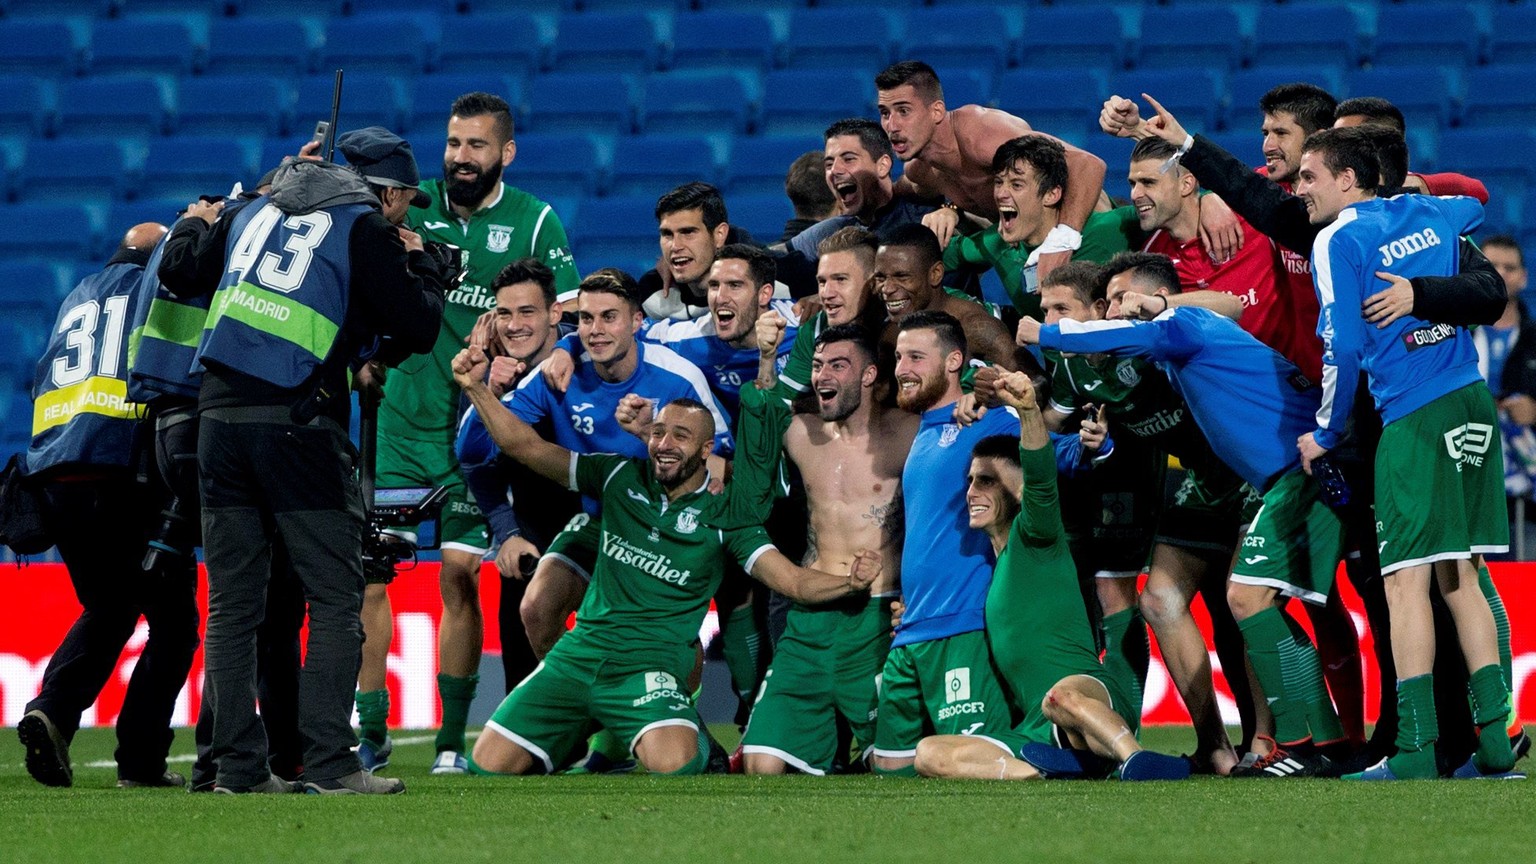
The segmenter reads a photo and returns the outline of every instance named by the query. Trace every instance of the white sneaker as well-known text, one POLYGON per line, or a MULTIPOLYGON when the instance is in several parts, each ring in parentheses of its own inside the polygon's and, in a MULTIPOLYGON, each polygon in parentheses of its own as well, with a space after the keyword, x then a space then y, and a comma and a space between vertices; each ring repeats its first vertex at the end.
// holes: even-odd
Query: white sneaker
POLYGON ((438 753, 431 769, 431 775, 461 775, 469 773, 467 759, 462 754, 452 751, 443 751, 438 753))

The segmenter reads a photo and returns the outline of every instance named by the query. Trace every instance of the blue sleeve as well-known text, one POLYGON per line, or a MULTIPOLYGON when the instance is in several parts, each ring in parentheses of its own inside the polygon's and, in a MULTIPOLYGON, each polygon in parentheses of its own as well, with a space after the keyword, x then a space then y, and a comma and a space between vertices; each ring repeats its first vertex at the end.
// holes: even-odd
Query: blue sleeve
POLYGON ((1055 451, 1058 472, 1063 476, 1072 477, 1082 476, 1092 471, 1098 461, 1108 457, 1113 451, 1113 438, 1106 436, 1105 446, 1095 454, 1083 448, 1079 433, 1061 434, 1050 431, 1049 436, 1055 451))
POLYGON ((510 536, 521 533, 507 493, 507 480, 500 466, 499 450, 490 437, 476 410, 470 407, 461 421, 455 445, 455 452, 466 485, 491 526, 496 547, 510 536))
POLYGON ((1064 319, 1060 324, 1042 326, 1039 338, 1040 347, 1072 353, 1104 353, 1120 356, 1135 356, 1157 361, 1177 360, 1195 354, 1202 345, 1198 332, 1198 312, 1204 311, 1180 307, 1149 321, 1101 320, 1082 322, 1064 319))
MULTIPOLYGON (((1485 214, 1485 208, 1477 199, 1465 196, 1446 196, 1433 199, 1448 222, 1457 229, 1457 235, 1465 235, 1471 233, 1482 224, 1485 214)), ((1440 238, 1445 242, 1451 238, 1440 238)))
POLYGON ((512 413, 529 425, 534 425, 554 414, 555 400, 544 381, 541 373, 535 369, 524 381, 521 386, 514 390, 509 398, 504 398, 503 403, 512 413))
POLYGON ((1320 308, 1318 334, 1323 344, 1322 397, 1316 417, 1318 428, 1314 433, 1316 443, 1327 450, 1338 446, 1349 420, 1357 392, 1365 335, 1362 305, 1369 281, 1374 282, 1374 272, 1363 265, 1359 252, 1342 231, 1324 231, 1315 243, 1313 253, 1313 272, 1320 308))

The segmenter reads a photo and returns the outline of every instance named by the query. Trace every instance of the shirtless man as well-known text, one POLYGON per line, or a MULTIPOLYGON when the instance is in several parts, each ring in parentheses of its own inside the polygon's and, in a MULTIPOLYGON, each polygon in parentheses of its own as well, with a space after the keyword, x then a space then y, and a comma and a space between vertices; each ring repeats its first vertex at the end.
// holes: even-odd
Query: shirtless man
POLYGON ((765 316, 758 321, 758 342, 763 357, 756 394, 743 389, 743 412, 754 404, 773 414, 784 432, 783 446, 804 477, 810 514, 808 566, 831 567, 850 560, 861 549, 878 549, 882 569, 869 594, 821 606, 794 605, 742 740, 748 774, 826 773, 837 757, 836 717, 841 714, 866 755, 873 742, 880 673, 891 641, 891 605, 897 593, 904 524, 900 476, 920 419, 911 413, 881 407, 874 394, 879 375, 873 338, 857 324, 835 325, 821 332, 816 341, 811 380, 817 413, 793 415, 779 398, 757 399, 775 386, 776 346, 784 337, 783 322, 765 316))

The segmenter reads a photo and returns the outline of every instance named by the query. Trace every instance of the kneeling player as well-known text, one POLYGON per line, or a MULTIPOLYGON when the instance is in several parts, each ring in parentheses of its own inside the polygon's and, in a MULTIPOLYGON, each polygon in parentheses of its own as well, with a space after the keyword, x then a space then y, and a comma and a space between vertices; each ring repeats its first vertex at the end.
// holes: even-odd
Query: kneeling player
MULTIPOLYGON (((916 769, 925 776, 989 779, 1028 779, 1061 774, 1081 776, 1085 768, 1080 757, 1058 750, 1087 751, 1106 762, 1105 769, 1118 765, 1121 779, 1182 779, 1190 774, 1187 760, 1141 750, 1135 736, 1139 718, 1124 719, 1116 709, 1131 702, 1098 661, 1093 632, 1060 516, 1055 458, 1029 376, 1013 372, 998 381, 998 399, 1019 413, 1020 439, 994 435, 978 443, 971 456, 967 502, 971 527, 988 533, 998 558, 986 604, 986 635, 997 670, 1023 720, 1009 734, 946 735, 924 738, 917 748, 916 769)), ((950 688, 964 687, 965 682, 952 681, 950 688)))

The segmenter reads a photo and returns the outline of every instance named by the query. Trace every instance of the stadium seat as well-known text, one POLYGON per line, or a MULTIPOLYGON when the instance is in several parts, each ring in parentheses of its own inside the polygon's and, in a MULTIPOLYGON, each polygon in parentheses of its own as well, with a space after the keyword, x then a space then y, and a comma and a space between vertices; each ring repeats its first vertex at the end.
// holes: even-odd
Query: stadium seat
MULTIPOLYGON (((505 182, 541 197, 574 197, 594 194, 601 188, 606 168, 601 151, 593 136, 585 134, 531 132, 518 135, 516 157, 505 173, 505 182)), ((418 162, 424 161, 418 153, 418 162)))
POLYGON ((715 149, 707 137, 700 135, 646 135, 618 140, 614 149, 609 176, 609 194, 621 196, 658 196, 670 189, 687 182, 702 181, 718 185, 720 168, 715 149))
POLYGON ((93 74, 116 73, 143 73, 184 75, 192 71, 195 62, 201 64, 203 51, 193 45, 192 34, 185 21, 176 17, 157 17, 99 20, 92 23, 88 65, 93 74))
POLYGON ((1244 61, 1246 41, 1241 32, 1237 14, 1229 8, 1217 6, 1173 7, 1148 7, 1142 17, 1138 52, 1134 62, 1137 67, 1151 69, 1186 68, 1233 69, 1244 61))
POLYGON ((1256 167, 1264 164, 1262 151, 1263 137, 1257 127, 1252 128, 1235 128, 1231 131, 1213 133, 1208 136, 1213 142, 1238 158, 1245 164, 1256 167))
MULTIPOLYGON (((281 164, 284 157, 295 155, 303 144, 310 140, 308 135, 295 136, 264 139, 258 152, 257 169, 263 174, 281 164)), ((429 171, 425 176, 433 176, 429 171)))
POLYGON ((776 70, 765 75, 763 99, 758 126, 760 132, 777 135, 797 134, 811 136, 814 142, 820 142, 820 135, 831 122, 844 117, 873 115, 874 93, 873 77, 861 69, 830 69, 826 70, 776 70))
MULTIPOLYGON (((1142 102, 1140 97, 1143 92, 1155 98, 1178 118, 1186 128, 1208 132, 1219 128, 1222 112, 1223 93, 1218 75, 1213 71, 1201 69, 1185 70, 1148 70, 1122 73, 1109 79, 1109 91, 1142 102)), ((1149 105, 1141 104, 1143 116, 1151 116, 1152 110, 1149 105)), ((1089 106, 1088 113, 1096 115, 1097 106, 1089 106)))
POLYGON ((85 202, 103 202, 125 194, 129 180, 124 152, 119 144, 110 137, 33 139, 28 144, 15 178, 15 188, 17 200, 38 202, 67 200, 85 202))
POLYGON ((1259 105, 1261 98, 1271 89, 1282 84, 1304 82, 1320 87, 1332 94, 1339 93, 1342 74, 1338 67, 1318 63, 1260 67, 1235 71, 1229 76, 1227 89, 1229 98, 1226 116, 1228 128, 1249 132, 1257 130, 1262 122, 1262 114, 1259 105))
POLYGON ((1504 128, 1470 130, 1460 129, 1449 130, 1441 136, 1439 165, 1442 170, 1459 172, 1480 179, 1491 187, 1496 184, 1508 186, 1516 197, 1536 186, 1536 164, 1532 163, 1530 155, 1536 152, 1536 133, 1525 127, 1508 127, 1504 128))
POLYGON ((68 25, 61 20, 47 19, 13 18, 0 21, 0 44, 5 46, 5 72, 10 73, 25 73, 52 76, 75 74, 82 66, 83 55, 68 25))
POLYGON ((1129 199, 1129 190, 1126 178, 1129 165, 1129 158, 1136 142, 1129 139, 1114 137, 1100 133, 1089 137, 1079 146, 1104 160, 1106 164, 1105 190, 1112 198, 1129 199))
POLYGON ((563 4, 566 8, 583 12, 647 11, 685 9, 690 5, 689 0, 563 0, 563 4))
POLYGON ((730 195, 774 192, 783 193, 786 173, 794 161, 808 151, 823 153, 825 148, 822 129, 814 134, 788 136, 738 137, 732 143, 726 165, 726 175, 722 189, 730 195))
POLYGON ((685 73, 653 76, 646 84, 639 127, 647 133, 678 134, 745 133, 751 116, 751 99, 746 86, 739 75, 731 73, 685 73))
POLYGON ((331 18, 325 25, 325 41, 321 53, 320 69, 340 67, 367 69, 369 73, 409 76, 426 70, 432 55, 430 35, 424 31, 417 16, 381 14, 362 17, 331 18))
POLYGON ((790 13, 789 36, 783 50, 783 65, 788 68, 813 70, 842 68, 868 70, 878 70, 890 63, 892 44, 890 24, 882 11, 872 6, 860 9, 808 10, 796 9, 790 13))
POLYGON ((524 84, 519 76, 506 76, 489 73, 426 74, 415 79, 404 128, 413 133, 430 132, 441 137, 453 102, 457 97, 472 92, 487 92, 502 97, 513 109, 514 121, 518 120, 524 98, 524 84))
MULTIPOLYGON (((1515 126, 1528 123, 1536 116, 1536 90, 1532 89, 1536 82, 1536 63, 1479 67, 1471 69, 1466 73, 1466 83, 1461 125, 1473 128, 1496 126, 1515 126)), ((1530 221, 1536 222, 1536 213, 1531 213, 1530 221)))
POLYGON ((190 77, 181 82, 173 125, 179 134, 273 136, 283 134, 287 128, 290 89, 278 79, 267 75, 246 74, 190 77))
POLYGON ((4 0, 3 11, 9 16, 37 18, 43 16, 67 16, 78 18, 104 17, 111 14, 120 4, 121 0, 4 0))
MULTIPOLYGON (((125 202, 115 202, 107 208, 104 232, 105 238, 120 238, 130 228, 140 223, 155 222, 171 227, 180 211, 190 202, 191 198, 143 198, 125 202)), ((229 191, 227 187, 219 191, 229 191)))
POLYGON ((912 9, 906 15, 906 35, 899 53, 904 58, 919 58, 938 69, 978 69, 994 75, 1008 64, 1011 47, 1007 21, 997 8, 984 6, 958 7, 912 9))
MULTIPOLYGON (((403 102, 399 79, 394 76, 370 72, 348 73, 344 74, 343 93, 338 122, 338 134, 366 126, 381 126, 393 130, 399 130, 403 102)), ((334 74, 321 74, 306 77, 300 82, 294 107, 292 127, 296 130, 312 130, 317 121, 330 119, 334 90, 334 74)))
POLYGON ((1372 69, 1352 71, 1346 77, 1346 90, 1350 98, 1369 96, 1385 98, 1402 111, 1410 129, 1422 124, 1435 128, 1442 128, 1448 124, 1453 114, 1454 104, 1449 71, 1439 66, 1378 67, 1372 69))
POLYGON ((1378 16, 1372 61, 1378 66, 1403 66, 1447 64, 1462 65, 1477 62, 1480 39, 1475 18, 1466 5, 1434 4, 1382 4, 1378 16))
POLYGON ((1069 69, 1089 69, 1118 70, 1125 65, 1124 45, 1127 41, 1122 20, 1111 8, 1092 8, 1047 6, 1029 9, 1025 16, 1022 35, 1019 44, 1019 58, 1021 66, 1069 69))
POLYGON ((781 191, 777 193, 735 194, 725 197, 730 224, 748 231, 756 241, 764 243, 774 242, 783 234, 785 223, 794 215, 791 203, 785 194, 781 191))
MULTIPOLYGON (((1493 13, 1488 42, 1488 61, 1495 64, 1518 63, 1536 63, 1536 5, 1527 3, 1518 5, 1500 4, 1493 13)), ((1526 221, 1536 223, 1536 217, 1526 221)))
MULTIPOLYGON (((58 274, 54 266, 44 261, 8 261, 0 261, 0 304, 8 310, 5 319, 10 319, 14 310, 32 313, 26 317, 34 319, 46 317, 50 319, 40 328, 46 333, 59 301, 58 274)), ((0 356, 15 361, 20 353, 14 343, 7 342, 5 350, 0 352, 0 356)), ((30 354, 21 359, 21 364, 29 365, 36 362, 37 354, 30 354)))
POLYGON ((314 51, 309 32, 299 19, 279 17, 218 18, 210 22, 208 34, 209 43, 205 68, 206 74, 260 73, 289 78, 309 73, 313 69, 314 51))
POLYGON ((260 174, 253 171, 247 149, 232 137, 174 136, 154 140, 150 142, 139 182, 135 190, 137 196, 149 198, 181 198, 189 201, 200 195, 226 194, 235 183, 253 184, 260 174))
POLYGON ((776 49, 772 26, 767 17, 761 13, 741 11, 721 11, 678 14, 673 24, 670 64, 673 69, 705 69, 734 70, 743 68, 765 70, 772 65, 776 49))
POLYGON ((528 74, 538 70, 544 63, 546 52, 540 27, 532 15, 518 12, 508 14, 455 16, 444 21, 442 49, 439 53, 435 69, 442 73, 528 74))
POLYGON ((629 133, 632 129, 635 110, 635 96, 633 78, 616 73, 551 73, 535 78, 529 88, 527 123, 529 129, 542 132, 629 133))
POLYGON ((994 102, 991 71, 975 68, 938 66, 935 70, 940 79, 946 106, 951 109, 966 105, 980 105, 988 108, 994 102))
POLYGON ((656 195, 636 195, 586 199, 580 204, 579 231, 573 233, 573 254, 585 273, 601 267, 612 266, 630 270, 639 262, 649 259, 653 264, 658 256, 655 211, 656 195))
POLYGON ((121 75, 72 80, 61 84, 59 93, 57 131, 64 135, 90 135, 113 134, 136 136, 159 134, 164 130, 167 115, 164 94, 160 85, 153 77, 144 75, 121 75))
POLYGON ((561 15, 552 52, 553 69, 565 72, 646 73, 658 67, 659 49, 655 26, 647 15, 640 13, 594 13, 561 15))
POLYGON ((0 260, 15 260, 28 259, 54 261, 64 259, 92 257, 96 252, 99 231, 91 209, 85 205, 51 203, 17 203, 0 206, 0 260))
POLYGON ((51 87, 38 77, 25 74, 0 74, 0 135, 42 136, 48 133, 52 122, 52 96, 51 87))
POLYGON ((1022 68, 1005 73, 999 80, 996 90, 996 100, 998 107, 1024 119, 1035 129, 1058 136, 1075 135, 1087 130, 1097 135, 1097 108, 1108 95, 1105 80, 1097 70, 1022 68))
POLYGON ((1360 25, 1353 11, 1347 6, 1328 3, 1278 4, 1259 4, 1253 39, 1252 59, 1255 66, 1283 64, 1296 65, 1324 64, 1339 67, 1357 65, 1361 51, 1360 25))
POLYGON ((458 11, 459 4, 453 0, 344 0, 344 12, 348 15, 371 15, 393 13, 421 13, 452 14, 458 11))

